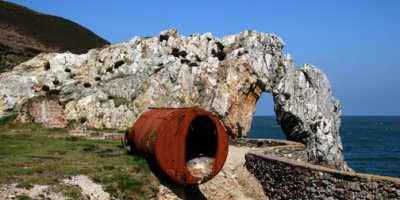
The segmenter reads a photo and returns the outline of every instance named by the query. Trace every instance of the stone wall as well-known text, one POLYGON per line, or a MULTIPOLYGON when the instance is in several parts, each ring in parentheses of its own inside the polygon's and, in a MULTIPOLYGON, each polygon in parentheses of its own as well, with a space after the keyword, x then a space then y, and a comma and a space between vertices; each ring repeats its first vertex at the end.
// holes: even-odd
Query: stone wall
POLYGON ((43 124, 42 125, 47 128, 65 128, 67 125, 67 121, 64 114, 64 109, 62 105, 58 101, 50 100, 32 100, 24 105, 21 110, 17 118, 14 122, 16 124, 24 124, 32 122, 43 124))
POLYGON ((381 176, 372 175, 340 171, 316 165, 300 162, 277 156, 264 154, 260 149, 246 154, 246 168, 260 181, 267 196, 271 199, 400 199, 400 179, 381 176))

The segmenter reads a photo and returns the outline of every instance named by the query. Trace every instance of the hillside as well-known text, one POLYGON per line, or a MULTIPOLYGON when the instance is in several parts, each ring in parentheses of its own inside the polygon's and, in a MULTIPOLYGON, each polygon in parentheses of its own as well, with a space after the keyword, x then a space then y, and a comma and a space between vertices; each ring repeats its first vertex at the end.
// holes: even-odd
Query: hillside
POLYGON ((110 43, 89 30, 73 22, 63 18, 39 13, 22 6, 12 3, 0 1, 0 73, 9 70, 14 66, 35 56, 41 52, 62 52, 69 51, 77 54, 86 53, 89 49, 100 47, 110 43))

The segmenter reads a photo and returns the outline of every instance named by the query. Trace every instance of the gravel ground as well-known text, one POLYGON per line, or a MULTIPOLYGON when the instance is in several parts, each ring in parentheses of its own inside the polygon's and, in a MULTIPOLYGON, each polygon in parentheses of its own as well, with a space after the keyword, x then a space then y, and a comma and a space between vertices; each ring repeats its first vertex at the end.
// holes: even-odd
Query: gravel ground
POLYGON ((59 200, 63 200, 68 199, 59 193, 56 193, 50 190, 49 186, 45 185, 34 185, 32 188, 28 189, 20 188, 16 188, 17 184, 7 184, 5 185, 1 185, 0 188, 0 199, 9 200, 18 198, 16 197, 19 196, 23 196, 21 195, 27 196, 31 198, 59 200))
MULTIPOLYGON (((19 196, 27 196, 31 198, 38 199, 43 199, 62 200, 71 199, 66 197, 59 193, 57 193, 51 190, 50 186, 46 185, 34 185, 31 189, 17 188, 17 184, 7 184, 0 186, 0 199, 8 200, 15 199, 19 196)), ((110 199, 109 194, 104 191, 101 185, 95 183, 88 177, 83 175, 79 175, 69 178, 71 179, 65 179, 61 181, 62 184, 71 185, 75 185, 79 187, 81 191, 82 196, 89 200, 105 200, 110 199)))
POLYGON ((253 175, 248 172, 244 165, 245 161, 245 153, 257 148, 229 146, 228 156, 224 166, 217 176, 205 183, 198 186, 186 187, 187 188, 167 184, 167 182, 160 185, 157 199, 162 200, 198 199, 208 199, 212 200, 229 199, 236 199, 240 200, 253 199, 268 199, 265 195, 261 186, 253 175))
POLYGON ((103 190, 102 186, 93 182, 89 177, 81 175, 77 176, 75 176, 70 179, 64 179, 62 182, 66 184, 78 186, 81 190, 81 194, 82 194, 87 197, 89 198, 87 199, 94 200, 101 199, 101 200, 110 198, 110 196, 107 192, 103 191, 103 190))

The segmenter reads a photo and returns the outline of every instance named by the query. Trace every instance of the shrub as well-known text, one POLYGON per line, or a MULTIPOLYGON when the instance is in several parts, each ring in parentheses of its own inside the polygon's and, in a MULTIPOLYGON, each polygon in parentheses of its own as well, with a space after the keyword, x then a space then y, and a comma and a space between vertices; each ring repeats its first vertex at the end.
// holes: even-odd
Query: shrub
POLYGON ((87 119, 86 117, 82 117, 79 119, 80 123, 84 124, 82 123, 84 123, 88 120, 87 119))
POLYGON ((172 48, 172 55, 175 57, 179 57, 180 55, 180 50, 177 48, 172 48))
POLYGON ((159 41, 162 42, 165 40, 166 41, 168 41, 169 37, 168 35, 160 35, 159 37, 159 41))
POLYGON ((186 64, 190 62, 188 59, 182 59, 181 62, 181 64, 185 64, 186 62, 186 64))
POLYGON ((50 69, 50 63, 48 62, 46 62, 44 66, 44 67, 46 71, 50 69))
POLYGON ((87 88, 91 87, 91 84, 87 82, 86 82, 82 85, 86 88, 87 88))
POLYGON ((117 69, 118 68, 125 63, 123 60, 121 60, 117 61, 114 65, 114 68, 117 69))
POLYGON ((68 68, 67 67, 64 71, 68 73, 72 72, 70 71, 72 70, 68 68))
POLYGON ((130 102, 126 99, 122 97, 114 97, 113 99, 115 107, 119 107, 121 105, 128 105, 129 103, 130 102))
POLYGON ((219 51, 223 51, 224 47, 224 45, 220 42, 217 41, 216 44, 219 50, 219 51))
POLYGON ((212 52, 211 52, 214 57, 216 57, 221 61, 225 59, 226 57, 226 55, 224 51, 216 51, 213 49, 212 48, 212 52))
POLYGON ((50 87, 46 85, 43 85, 41 89, 46 92, 50 90, 50 87))
POLYGON ((181 57, 185 58, 187 54, 187 52, 185 51, 180 51, 179 54, 181 57))
POLYGON ((11 114, 13 115, 9 115, 4 117, 0 119, 0 126, 6 125, 7 124, 11 124, 11 122, 15 120, 17 118, 17 114, 11 114))
POLYGON ((46 94, 47 97, 48 95, 48 98, 53 99, 54 97, 54 99, 59 95, 60 91, 58 90, 52 89, 54 90, 49 90, 46 94))
POLYGON ((55 85, 55 86, 60 84, 60 82, 56 79, 52 81, 53 85, 55 85))
POLYGON ((198 63, 192 62, 188 64, 190 68, 191 67, 195 67, 200 65, 196 64, 198 63))
POLYGON ((106 73, 107 72, 113 73, 113 69, 114 68, 110 67, 106 69, 106 73))
POLYGON ((201 62, 201 60, 199 56, 197 55, 195 55, 195 56, 197 62, 201 62))

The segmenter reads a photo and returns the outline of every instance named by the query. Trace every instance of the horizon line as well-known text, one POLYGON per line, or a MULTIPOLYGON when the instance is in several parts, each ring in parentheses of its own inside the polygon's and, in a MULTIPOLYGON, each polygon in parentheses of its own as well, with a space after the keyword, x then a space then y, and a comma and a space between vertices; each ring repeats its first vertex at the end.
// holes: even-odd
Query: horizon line
MULTIPOLYGON (((339 116, 342 117, 400 117, 400 115, 341 115, 343 116, 339 116)), ((274 115, 253 115, 253 117, 277 117, 274 115)))

